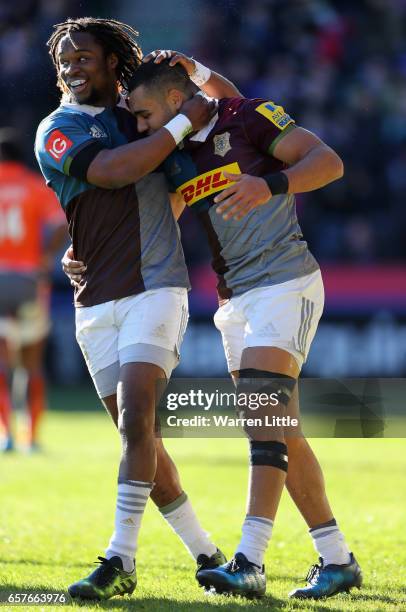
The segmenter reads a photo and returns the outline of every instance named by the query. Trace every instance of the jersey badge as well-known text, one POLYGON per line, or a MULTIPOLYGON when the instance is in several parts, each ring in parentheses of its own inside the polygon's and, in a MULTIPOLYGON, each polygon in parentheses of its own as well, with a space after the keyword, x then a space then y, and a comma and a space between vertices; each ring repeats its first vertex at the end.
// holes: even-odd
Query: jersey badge
POLYGON ((261 114, 265 117, 281 130, 283 130, 290 124, 295 122, 284 110, 282 106, 275 105, 271 100, 262 104, 255 108, 256 111, 261 114))
POLYGON ((230 132, 225 132, 225 133, 214 136, 213 140, 214 144, 214 154, 223 157, 231 150, 230 139, 230 132))
POLYGON ((59 162, 62 158, 66 151, 70 149, 73 145, 73 142, 65 135, 59 130, 54 130, 50 135, 46 143, 45 148, 47 151, 55 160, 59 162))

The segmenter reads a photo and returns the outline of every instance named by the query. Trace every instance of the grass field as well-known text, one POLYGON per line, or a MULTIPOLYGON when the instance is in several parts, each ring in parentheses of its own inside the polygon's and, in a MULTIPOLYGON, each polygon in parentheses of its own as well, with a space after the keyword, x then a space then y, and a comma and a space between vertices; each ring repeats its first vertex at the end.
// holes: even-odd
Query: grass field
MULTIPOLYGON (((354 590, 352 595, 342 595, 314 605, 289 601, 286 593, 302 581, 310 564, 316 559, 305 525, 288 497, 284 495, 266 560, 268 583, 267 596, 259 602, 251 602, 240 598, 206 597, 194 582, 194 563, 150 503, 143 522, 137 559, 139 585, 131 599, 118 598, 96 605, 85 604, 86 611, 104 608, 151 611, 270 610, 398 611, 406 609, 402 593, 406 561, 405 500, 406 447, 405 440, 371 440, 315 440, 313 444, 324 467, 331 500, 337 517, 363 569, 365 585, 361 591, 354 590)), ((119 440, 107 417, 101 411, 92 413, 72 412, 55 412, 48 415, 44 429, 44 453, 35 457, 16 454, 0 457, 0 598, 9 592, 56 592, 87 573, 96 557, 103 552, 111 532, 115 501, 115 487, 119 440)), ((231 555, 238 540, 243 517, 246 486, 246 463, 245 440, 168 440, 168 445, 180 468, 184 487, 192 500, 203 523, 226 554, 231 555)), ((39 606, 24 606, 24 610, 40 610, 39 606)))

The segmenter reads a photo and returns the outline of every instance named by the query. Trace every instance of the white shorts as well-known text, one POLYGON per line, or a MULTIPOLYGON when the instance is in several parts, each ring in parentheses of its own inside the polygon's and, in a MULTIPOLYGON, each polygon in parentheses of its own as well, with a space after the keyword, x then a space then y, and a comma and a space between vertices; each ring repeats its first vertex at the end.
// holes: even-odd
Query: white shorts
POLYGON ((324 307, 324 290, 321 274, 318 270, 309 275, 279 284, 251 290, 239 296, 233 297, 225 304, 218 309, 214 316, 214 324, 221 333, 229 372, 240 370, 242 352, 245 348, 266 346, 280 348, 292 354, 301 368, 306 359, 324 307))
POLYGON ((144 292, 140 294, 88 307, 76 308, 76 338, 80 346, 97 391, 100 397, 106 397, 115 394, 119 377, 119 369, 123 364, 131 362, 143 362, 152 363, 162 368, 168 380, 179 361, 180 349, 188 319, 188 305, 187 288, 162 288, 144 292))
POLYGON ((40 282, 31 277, 24 278, 24 276, 10 274, 10 279, 3 275, 0 282, 0 290, 1 294, 0 301, 0 337, 5 339, 11 344, 18 348, 34 344, 43 340, 47 337, 51 326, 49 313, 50 287, 47 283, 40 282))

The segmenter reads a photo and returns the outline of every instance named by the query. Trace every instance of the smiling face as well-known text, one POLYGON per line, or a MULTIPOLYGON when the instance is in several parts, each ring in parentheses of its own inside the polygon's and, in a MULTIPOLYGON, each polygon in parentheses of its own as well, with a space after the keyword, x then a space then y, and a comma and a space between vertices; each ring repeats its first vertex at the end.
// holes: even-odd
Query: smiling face
POLYGON ((116 103, 118 92, 116 69, 118 60, 113 53, 106 57, 102 48, 91 34, 80 32, 76 32, 62 38, 58 47, 58 75, 64 85, 64 89, 68 92, 70 100, 79 104, 87 104, 97 106, 112 106, 116 103))
POLYGON ((150 135, 159 129, 177 114, 184 100, 184 95, 176 89, 172 89, 167 92, 160 92, 155 88, 148 88, 144 85, 140 85, 129 93, 128 103, 130 110, 136 118, 138 131, 150 135))

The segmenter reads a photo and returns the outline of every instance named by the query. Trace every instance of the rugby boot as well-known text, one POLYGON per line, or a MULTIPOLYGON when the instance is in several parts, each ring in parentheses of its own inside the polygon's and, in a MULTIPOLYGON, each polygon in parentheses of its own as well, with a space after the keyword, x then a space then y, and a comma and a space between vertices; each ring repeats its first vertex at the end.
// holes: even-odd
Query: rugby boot
POLYGON ((243 553, 237 553, 229 562, 214 569, 207 569, 198 571, 197 578, 199 583, 207 590, 213 590, 219 594, 228 593, 236 595, 240 595, 251 598, 258 598, 264 596, 266 589, 266 580, 264 566, 261 568, 250 562, 243 553))
POLYGON ((72 598, 77 598, 93 600, 105 600, 117 595, 131 595, 136 586, 137 580, 135 566, 132 572, 124 572, 121 557, 113 556, 110 560, 99 556, 99 567, 94 570, 89 576, 69 586, 68 591, 72 598))
POLYGON ((199 572, 203 570, 214 569, 226 563, 227 560, 223 553, 217 548, 215 553, 209 557, 208 555, 204 554, 199 555, 196 561, 197 564, 196 579, 199 580, 199 572))
POLYGON ((319 559, 320 563, 312 566, 306 576, 307 586, 293 590, 289 593, 289 597, 293 598, 308 599, 319 599, 329 597, 341 592, 350 592, 350 589, 354 587, 361 588, 363 578, 361 569, 352 553, 350 553, 350 563, 343 565, 339 565, 331 564, 324 566, 322 558, 319 559))

